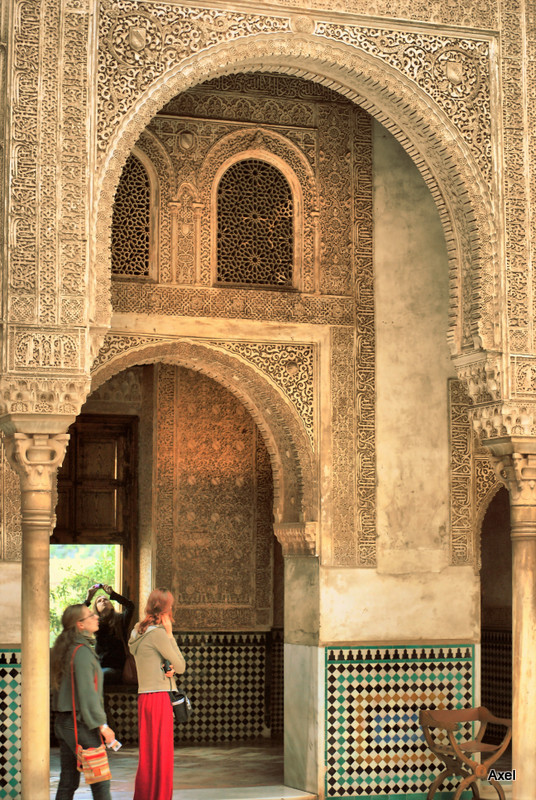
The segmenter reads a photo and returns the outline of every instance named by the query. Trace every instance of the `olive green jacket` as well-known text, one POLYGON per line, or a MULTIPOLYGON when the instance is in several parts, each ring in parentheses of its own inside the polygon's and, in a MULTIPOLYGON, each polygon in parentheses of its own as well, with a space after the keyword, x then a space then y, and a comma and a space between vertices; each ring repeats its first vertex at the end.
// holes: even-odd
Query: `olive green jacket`
POLYGON ((74 655, 75 697, 77 719, 82 719, 89 729, 95 729, 106 723, 106 716, 103 703, 103 674, 94 649, 94 639, 79 633, 74 640, 74 646, 68 653, 68 663, 60 687, 53 700, 53 709, 61 712, 72 711, 71 660, 74 647, 81 645, 74 655))

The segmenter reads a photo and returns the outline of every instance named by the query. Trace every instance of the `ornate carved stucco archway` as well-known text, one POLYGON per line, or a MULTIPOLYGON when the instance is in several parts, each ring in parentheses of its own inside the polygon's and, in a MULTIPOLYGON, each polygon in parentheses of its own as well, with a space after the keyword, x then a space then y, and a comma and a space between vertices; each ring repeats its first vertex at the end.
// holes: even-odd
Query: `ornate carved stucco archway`
POLYGON ((164 341, 150 337, 124 336, 120 344, 103 349, 93 374, 92 391, 114 375, 132 366, 159 362, 178 365, 198 371, 217 381, 235 395, 249 411, 262 433, 270 456, 273 474, 275 531, 286 553, 314 554, 316 549, 317 491, 315 459, 312 445, 302 418, 280 387, 239 355, 225 350, 224 343, 186 340, 164 341))
POLYGON ((205 38, 207 19, 200 20, 190 8, 190 23, 201 32, 194 52, 184 43, 175 49, 151 50, 166 25, 149 14, 139 15, 149 51, 144 64, 141 55, 128 72, 114 70, 112 62, 129 64, 127 38, 136 16, 128 13, 103 22, 103 61, 108 85, 100 90, 98 138, 99 156, 96 199, 92 244, 94 271, 94 319, 106 327, 110 317, 110 226, 114 195, 124 162, 142 131, 161 107, 175 95, 209 79, 234 72, 270 71, 296 75, 328 85, 360 105, 392 132, 413 159, 433 195, 444 229, 450 263, 450 342, 453 353, 460 354, 481 347, 499 350, 500 316, 497 304, 498 242, 491 197, 491 133, 482 119, 477 142, 463 128, 468 109, 476 100, 489 109, 491 69, 488 41, 473 53, 459 48, 461 61, 473 59, 472 68, 480 74, 471 94, 459 92, 456 76, 449 82, 446 61, 462 40, 422 33, 417 36, 421 53, 408 71, 388 56, 397 43, 397 32, 390 32, 391 49, 379 40, 377 31, 349 26, 332 26, 300 17, 269 27, 271 35, 265 35, 261 24, 248 29, 246 16, 243 31, 230 33, 232 13, 224 14, 219 36, 208 37, 205 50, 200 42, 205 38), (108 43, 115 27, 122 30, 122 53, 108 43), (121 85, 123 96, 110 112, 107 98, 121 85))

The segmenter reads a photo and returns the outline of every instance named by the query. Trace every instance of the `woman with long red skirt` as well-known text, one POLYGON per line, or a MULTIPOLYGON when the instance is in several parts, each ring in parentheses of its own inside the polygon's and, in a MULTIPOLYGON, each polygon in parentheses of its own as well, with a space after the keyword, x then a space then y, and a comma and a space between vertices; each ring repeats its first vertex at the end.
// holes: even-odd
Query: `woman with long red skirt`
POLYGON ((145 616, 133 629, 129 643, 129 648, 135 658, 138 676, 139 760, 135 783, 134 800, 172 800, 174 755, 173 724, 174 720, 169 691, 176 689, 174 674, 184 673, 185 662, 172 633, 172 609, 174 598, 167 589, 155 589, 150 594, 146 605, 145 616), (170 661, 171 667, 165 674, 162 667, 165 660, 170 661))

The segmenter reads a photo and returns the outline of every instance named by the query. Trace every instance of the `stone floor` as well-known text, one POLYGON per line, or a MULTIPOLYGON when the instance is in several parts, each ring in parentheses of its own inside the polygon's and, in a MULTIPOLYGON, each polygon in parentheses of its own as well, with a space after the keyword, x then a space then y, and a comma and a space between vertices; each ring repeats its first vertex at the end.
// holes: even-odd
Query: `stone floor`
MULTIPOLYGON (((178 746, 175 751, 174 789, 173 797, 182 800, 314 800, 315 796, 283 786, 283 754, 281 745, 261 742, 249 744, 232 744, 213 746, 178 746)), ((137 747, 124 747, 116 753, 109 754, 112 773, 112 800, 131 800, 138 757, 137 747)), ((50 798, 55 797, 59 774, 59 752, 53 747, 51 754, 50 798)), ((75 796, 75 800, 86 800, 91 797, 91 792, 82 779, 80 787, 75 796)))
MULTIPOLYGON (((315 800, 316 796, 295 790, 283 785, 283 745, 262 741, 248 744, 241 743, 209 746, 182 746, 175 749, 174 800, 315 800)), ((116 753, 110 753, 110 762, 112 773, 112 800, 132 800, 138 753, 136 747, 124 747, 116 753)), ((52 748, 51 755, 50 799, 55 798, 59 772, 59 754, 57 748, 52 748)), ((480 795, 482 800, 497 799, 497 793, 491 785, 485 781, 480 784, 480 795)), ((75 796, 75 800, 88 800, 92 797, 91 792, 82 779, 80 787, 75 796)), ((510 750, 496 765, 497 769, 508 770, 512 768, 510 750)), ((512 797, 512 783, 502 783, 507 800, 512 797)))

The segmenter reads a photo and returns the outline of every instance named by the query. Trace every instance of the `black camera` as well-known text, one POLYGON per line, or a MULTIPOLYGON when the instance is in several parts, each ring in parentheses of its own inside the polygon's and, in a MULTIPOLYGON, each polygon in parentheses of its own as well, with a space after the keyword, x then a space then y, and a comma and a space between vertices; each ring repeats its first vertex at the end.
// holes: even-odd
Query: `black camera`
POLYGON ((165 673, 169 672, 171 669, 171 663, 169 660, 165 659, 162 664, 161 667, 162 671, 165 673))

